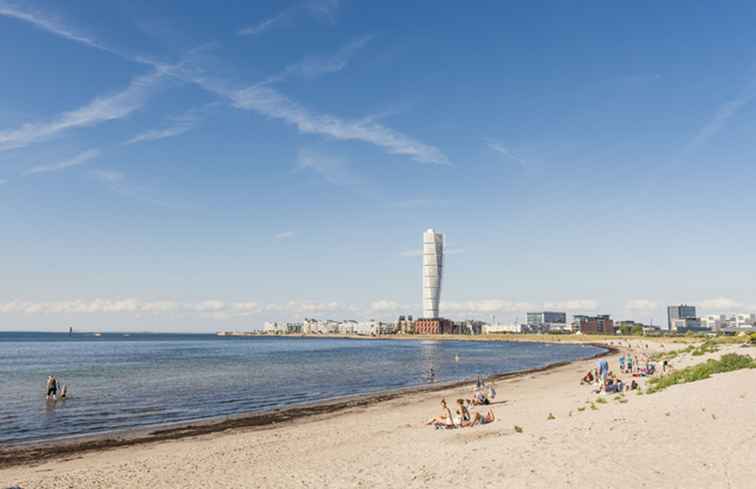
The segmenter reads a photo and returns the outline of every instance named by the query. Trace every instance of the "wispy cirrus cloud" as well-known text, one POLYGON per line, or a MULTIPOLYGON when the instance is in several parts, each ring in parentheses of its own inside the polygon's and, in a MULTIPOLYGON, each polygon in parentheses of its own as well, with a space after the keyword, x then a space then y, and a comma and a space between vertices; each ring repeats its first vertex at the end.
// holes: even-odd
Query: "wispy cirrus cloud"
POLYGON ((0 151, 8 150, 23 147, 52 138, 60 133, 77 128, 91 127, 103 122, 121 119, 142 108, 155 85, 166 74, 159 69, 151 73, 134 78, 125 89, 112 95, 96 98, 82 107, 78 109, 64 113, 46 122, 26 123, 16 129, 0 131, 0 151))
POLYGON ((705 300, 700 303, 700 309, 711 310, 723 311, 732 312, 740 309, 744 306, 740 302, 734 299, 726 297, 718 297, 705 300))
POLYGON ((35 166, 25 172, 24 175, 30 175, 62 171, 72 167, 78 166, 83 164, 98 157, 100 153, 99 150, 91 149, 86 151, 82 152, 71 158, 57 162, 35 166))
POLYGON ((488 141, 487 146, 492 150, 522 165, 527 164, 524 160, 515 154, 506 146, 500 143, 488 141))
POLYGON ((286 232, 281 232, 274 235, 274 239, 277 240, 285 240, 293 238, 296 234, 292 231, 284 231, 286 232))
POLYGON ((368 35, 356 39, 341 47, 335 54, 328 56, 314 56, 308 57, 301 61, 288 66, 280 73, 269 78, 258 85, 264 85, 282 81, 292 76, 299 76, 308 79, 315 78, 330 73, 334 73, 343 70, 357 51, 361 49, 369 42, 372 37, 368 35))
POLYGON ((714 115, 695 136, 687 146, 686 151, 693 151, 705 144, 723 130, 731 118, 735 116, 740 110, 752 102, 756 99, 756 84, 752 84, 749 88, 744 91, 741 95, 720 105, 714 115))
POLYGON ((319 151, 306 148, 303 148, 298 151, 297 164, 297 170, 310 170, 316 173, 329 183, 339 186, 346 186, 360 184, 361 180, 351 169, 349 162, 341 157, 325 154, 319 151))
POLYGON ((158 129, 149 130, 139 134, 126 141, 124 144, 129 145, 138 143, 155 141, 169 138, 181 135, 191 130, 197 125, 198 119, 195 114, 187 113, 180 116, 174 117, 169 120, 170 124, 168 126, 158 129))
POLYGON ((314 113, 269 87, 261 86, 251 86, 246 88, 223 93, 239 109, 250 110, 294 126, 302 133, 317 134, 330 137, 337 140, 366 142, 383 148, 386 152, 409 157, 418 162, 442 164, 449 164, 449 160, 443 152, 436 147, 419 142, 399 132, 373 122, 346 120, 332 115, 314 113))
POLYGON ((242 28, 237 32, 238 35, 243 36, 255 36, 263 33, 269 30, 282 21, 292 16, 294 9, 292 8, 288 8, 270 17, 264 19, 255 24, 249 25, 242 28))
POLYGON ((5 0, 0 0, 0 16, 10 17, 30 24, 49 33, 65 39, 110 52, 111 50, 97 42, 93 37, 80 33, 75 29, 68 25, 61 19, 49 13, 32 9, 25 5, 17 2, 13 2, 5 0))
POLYGON ((305 13, 317 19, 321 19, 333 23, 335 19, 339 6, 339 0, 308 0, 301 3, 293 5, 271 16, 265 18, 255 23, 243 27, 236 32, 241 36, 256 36, 269 31, 275 27, 293 20, 298 14, 305 13))

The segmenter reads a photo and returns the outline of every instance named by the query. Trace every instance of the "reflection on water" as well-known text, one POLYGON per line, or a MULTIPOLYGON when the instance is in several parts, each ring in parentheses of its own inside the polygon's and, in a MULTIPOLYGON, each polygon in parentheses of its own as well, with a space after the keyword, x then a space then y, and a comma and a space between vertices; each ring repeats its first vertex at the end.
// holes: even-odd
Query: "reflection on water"
POLYGON ((104 335, 100 337, 72 335, 0 333, 0 375, 3 401, 0 405, 0 443, 43 439, 271 409, 344 396, 453 380, 471 379, 477 376, 540 367, 550 363, 590 356, 599 351, 595 347, 576 345, 547 345, 532 343, 324 339, 310 338, 220 337, 210 335, 104 335), (45 401, 45 383, 48 375, 55 375, 61 384, 69 384, 70 396, 66 401, 45 401))

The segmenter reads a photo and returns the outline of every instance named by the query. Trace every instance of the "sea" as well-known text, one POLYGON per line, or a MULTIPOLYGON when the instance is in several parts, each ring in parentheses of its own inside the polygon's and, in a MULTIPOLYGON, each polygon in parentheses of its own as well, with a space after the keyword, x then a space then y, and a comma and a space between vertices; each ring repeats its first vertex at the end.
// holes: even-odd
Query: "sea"
POLYGON ((603 349, 588 345, 509 342, 343 339, 308 337, 225 337, 197 334, 153 334, 103 333, 100 337, 90 333, 0 333, 0 446, 127 430, 133 428, 193 421, 277 409, 343 397, 389 391, 435 383, 450 382, 543 367, 554 363, 592 357, 603 349), (68 384, 69 398, 63 401, 47 401, 45 388, 48 375, 55 375, 61 384, 68 384))

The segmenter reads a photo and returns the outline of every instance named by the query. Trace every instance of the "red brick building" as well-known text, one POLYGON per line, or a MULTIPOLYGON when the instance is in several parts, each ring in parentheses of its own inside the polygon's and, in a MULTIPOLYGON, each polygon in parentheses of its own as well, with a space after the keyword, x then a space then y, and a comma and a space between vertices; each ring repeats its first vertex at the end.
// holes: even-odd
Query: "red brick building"
POLYGON ((580 315, 576 315, 574 318, 577 330, 584 334, 615 334, 614 322, 609 315, 588 316, 580 315))
POLYGON ((415 322, 415 334, 433 335, 444 334, 451 334, 453 331, 453 324, 451 320, 440 318, 436 318, 434 319, 417 319, 415 322))

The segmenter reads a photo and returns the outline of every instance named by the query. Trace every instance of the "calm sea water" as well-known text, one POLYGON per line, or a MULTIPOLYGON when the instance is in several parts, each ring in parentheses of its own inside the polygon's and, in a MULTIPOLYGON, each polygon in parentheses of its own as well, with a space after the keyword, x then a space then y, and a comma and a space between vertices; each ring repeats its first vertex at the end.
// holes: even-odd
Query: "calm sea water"
POLYGON ((580 345, 551 345, 532 343, 334 339, 316 338, 222 337, 211 335, 140 334, 105 334, 99 338, 90 334, 0 333, 0 445, 86 434, 265 410, 356 394, 361 394, 539 367, 556 362, 592 356, 601 349, 580 345), (45 398, 45 382, 51 373, 70 388, 70 399, 49 403, 45 398))

